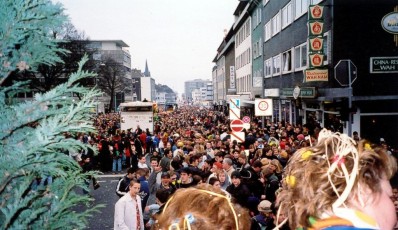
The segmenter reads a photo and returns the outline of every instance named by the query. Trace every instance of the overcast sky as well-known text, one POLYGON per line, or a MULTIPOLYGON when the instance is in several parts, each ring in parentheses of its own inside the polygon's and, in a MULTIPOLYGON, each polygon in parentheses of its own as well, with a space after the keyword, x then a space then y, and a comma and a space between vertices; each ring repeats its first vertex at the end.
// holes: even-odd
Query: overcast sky
POLYGON ((157 84, 163 84, 167 85, 180 94, 184 92, 184 81, 196 79, 211 80, 213 63, 211 63, 224 36, 224 29, 229 30, 234 21, 233 13, 239 2, 238 0, 53 0, 63 4, 72 22, 78 30, 83 31, 92 40, 105 40, 109 39, 122 40, 129 45, 133 68, 141 69, 143 73, 145 65, 147 59, 150 72, 157 84))

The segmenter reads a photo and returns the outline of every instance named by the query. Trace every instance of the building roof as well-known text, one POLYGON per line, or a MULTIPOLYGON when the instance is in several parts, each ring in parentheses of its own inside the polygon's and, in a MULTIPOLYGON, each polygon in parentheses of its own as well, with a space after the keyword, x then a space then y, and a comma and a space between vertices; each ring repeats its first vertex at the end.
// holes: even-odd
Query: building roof
POLYGON ((122 40, 88 40, 91 42, 113 42, 117 44, 118 46, 123 47, 129 47, 129 45, 128 45, 122 40))

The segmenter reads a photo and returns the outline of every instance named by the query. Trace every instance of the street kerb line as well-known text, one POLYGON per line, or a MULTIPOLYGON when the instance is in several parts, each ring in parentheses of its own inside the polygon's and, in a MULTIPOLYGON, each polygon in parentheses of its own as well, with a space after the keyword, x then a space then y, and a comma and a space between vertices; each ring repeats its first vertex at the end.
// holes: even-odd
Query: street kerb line
POLYGON ((234 136, 234 137, 242 142, 244 142, 244 140, 237 135, 233 133, 235 132, 231 132, 231 135, 234 136))
POLYGON ((126 174, 122 173, 124 174, 117 174, 107 175, 103 174, 95 176, 98 178, 113 178, 118 177, 122 177, 126 174))

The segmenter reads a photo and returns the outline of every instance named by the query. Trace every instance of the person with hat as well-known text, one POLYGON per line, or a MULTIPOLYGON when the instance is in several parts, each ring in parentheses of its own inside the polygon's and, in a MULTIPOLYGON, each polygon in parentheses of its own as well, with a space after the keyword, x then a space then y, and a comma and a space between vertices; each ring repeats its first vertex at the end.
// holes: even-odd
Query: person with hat
POLYGON ((227 187, 226 191, 231 194, 232 198, 235 199, 236 203, 240 204, 243 207, 247 207, 248 203, 248 199, 250 195, 250 191, 246 185, 242 183, 241 179, 242 179, 241 175, 239 171, 236 171, 232 172, 231 177, 232 184, 227 187))
POLYGON ((170 176, 170 172, 162 172, 162 168, 160 167, 155 167, 148 180, 149 188, 150 195, 147 201, 147 205, 155 204, 156 197, 156 193, 159 189, 163 189, 168 190, 171 194, 175 192, 176 188, 171 182, 170 176), (158 173, 161 173, 161 182, 157 183, 156 177, 157 178, 158 173))
POLYGON ((259 214, 253 217, 252 220, 251 230, 271 229, 275 227, 272 209, 273 204, 269 201, 268 200, 264 200, 259 203, 257 207, 259 212, 259 214))

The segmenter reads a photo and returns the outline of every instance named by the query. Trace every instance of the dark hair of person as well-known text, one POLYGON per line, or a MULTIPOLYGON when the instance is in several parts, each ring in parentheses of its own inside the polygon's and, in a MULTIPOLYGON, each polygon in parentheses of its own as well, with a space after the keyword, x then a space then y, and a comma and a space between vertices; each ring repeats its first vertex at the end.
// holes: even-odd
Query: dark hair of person
POLYGON ((210 185, 214 185, 215 183, 215 182, 219 181, 218 178, 214 177, 212 177, 208 180, 210 181, 208 182, 210 185))
POLYGON ((167 201, 170 196, 170 191, 166 189, 160 189, 156 191, 156 197, 162 204, 167 202, 167 201))

